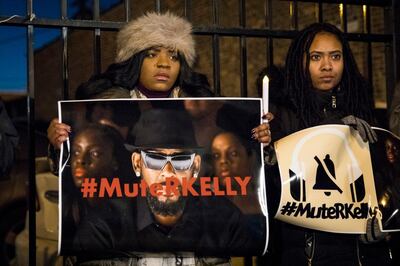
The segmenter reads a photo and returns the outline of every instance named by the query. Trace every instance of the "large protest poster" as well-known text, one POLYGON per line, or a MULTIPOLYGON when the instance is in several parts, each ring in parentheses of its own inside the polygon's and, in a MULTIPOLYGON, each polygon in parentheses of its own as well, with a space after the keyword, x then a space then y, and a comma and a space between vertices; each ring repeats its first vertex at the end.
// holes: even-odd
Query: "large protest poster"
POLYGON ((60 211, 59 250, 60 254, 108 255, 170 252, 181 255, 224 256, 262 255, 266 252, 268 241, 268 221, 261 145, 251 138, 251 129, 259 125, 261 114, 261 99, 245 99, 214 98, 210 99, 112 100, 59 101, 59 119, 73 128, 69 139, 62 147, 60 159, 60 211))
POLYGON ((310 128, 297 132, 278 141, 275 145, 281 178, 282 191, 279 206, 275 217, 283 221, 304 227, 324 231, 340 233, 365 233, 366 227, 366 220, 375 213, 382 221, 383 231, 400 231, 399 206, 399 196, 400 189, 398 156, 399 138, 387 131, 379 128, 374 128, 379 140, 374 145, 363 142, 357 132, 347 126, 339 125, 324 125, 310 128))

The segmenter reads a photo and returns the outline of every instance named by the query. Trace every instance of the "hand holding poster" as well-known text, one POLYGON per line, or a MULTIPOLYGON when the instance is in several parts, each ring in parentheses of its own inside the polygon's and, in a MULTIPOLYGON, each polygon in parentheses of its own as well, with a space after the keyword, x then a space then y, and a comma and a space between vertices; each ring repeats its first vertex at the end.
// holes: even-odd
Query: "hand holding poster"
POLYGON ((250 138, 252 128, 258 125, 261 111, 261 100, 229 100, 223 99, 203 100, 142 100, 70 101, 59 102, 62 121, 72 125, 71 150, 63 148, 66 167, 60 172, 61 198, 60 252, 64 254, 132 252, 136 254, 151 252, 170 252, 182 254, 199 254, 203 256, 234 255, 256 255, 265 253, 268 237, 265 197, 265 191, 260 144, 250 138), (114 111, 106 113, 103 109, 114 111))
POLYGON ((399 145, 399 139, 386 131, 375 128, 378 135, 378 143, 370 144, 363 142, 358 134, 353 134, 349 127, 340 125, 326 125, 306 129, 295 133, 278 141, 275 145, 281 177, 282 191, 280 203, 275 217, 286 222, 313 229, 339 233, 365 233, 367 220, 376 212, 382 217, 384 231, 392 229, 400 230, 400 224, 397 216, 398 208, 397 191, 399 180, 399 171, 395 169, 396 152, 395 145, 399 145), (392 167, 388 168, 389 162, 393 162, 392 167))

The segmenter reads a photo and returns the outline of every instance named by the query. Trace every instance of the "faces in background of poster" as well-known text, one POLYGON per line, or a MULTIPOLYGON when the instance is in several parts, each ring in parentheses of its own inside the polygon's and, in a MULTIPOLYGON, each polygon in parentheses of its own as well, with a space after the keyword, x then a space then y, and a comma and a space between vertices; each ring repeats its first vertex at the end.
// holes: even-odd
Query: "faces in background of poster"
POLYGON ((128 164, 129 160, 127 152, 124 152, 123 139, 119 132, 115 129, 109 126, 98 124, 90 124, 79 131, 73 140, 72 147, 71 166, 71 170, 74 183, 78 189, 81 185, 84 177, 85 178, 115 177, 126 174, 126 171, 122 171, 124 165, 128 164), (109 145, 104 145, 106 143, 109 145))
POLYGON ((215 136, 212 142, 211 149, 215 174, 217 176, 220 178, 220 183, 226 186, 225 179, 227 177, 233 177, 238 176, 243 177, 252 175, 251 166, 251 151, 247 149, 242 143, 238 136, 231 132, 222 132, 215 136))
POLYGON ((388 137, 385 141, 385 148, 387 161, 391 164, 396 164, 394 163, 398 162, 399 152, 399 148, 400 148, 393 138, 392 137, 388 137))
POLYGON ((255 152, 247 142, 235 133, 227 131, 225 131, 218 134, 213 138, 211 146, 212 159, 214 172, 214 176, 219 177, 219 184, 225 188, 228 186, 232 187, 233 189, 237 189, 237 183, 226 183, 230 178, 241 177, 241 178, 250 177, 248 189, 249 194, 245 197, 239 196, 229 196, 228 198, 240 209, 243 214, 258 214, 261 212, 258 199, 254 191, 255 184, 258 180, 253 169, 255 164, 255 160, 254 156, 255 152))
POLYGON ((372 151, 376 151, 376 154, 371 154, 373 162, 376 164, 374 168, 375 182, 377 193, 380 212, 382 213, 382 220, 383 230, 400 230, 400 172, 399 155, 400 140, 385 130, 378 129, 374 129, 378 134, 378 142, 372 145, 372 151))

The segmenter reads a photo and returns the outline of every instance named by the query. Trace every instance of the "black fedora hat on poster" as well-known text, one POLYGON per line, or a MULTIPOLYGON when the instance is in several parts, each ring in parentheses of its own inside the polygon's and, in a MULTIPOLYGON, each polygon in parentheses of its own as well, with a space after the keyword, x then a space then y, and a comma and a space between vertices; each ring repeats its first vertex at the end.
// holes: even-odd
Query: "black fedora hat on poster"
POLYGON ((194 129, 190 116, 184 110, 158 109, 150 109, 143 112, 133 130, 133 134, 135 137, 134 143, 129 143, 126 146, 129 151, 133 151, 138 149, 159 148, 186 149, 200 149, 196 141, 194 129))

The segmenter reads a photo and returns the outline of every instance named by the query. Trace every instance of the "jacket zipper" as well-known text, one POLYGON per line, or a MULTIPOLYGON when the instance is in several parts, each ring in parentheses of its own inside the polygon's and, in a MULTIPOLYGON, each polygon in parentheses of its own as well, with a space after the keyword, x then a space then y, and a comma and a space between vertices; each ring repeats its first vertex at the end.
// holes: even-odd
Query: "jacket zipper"
POLYGON ((331 97, 332 97, 332 104, 331 105, 333 109, 336 109, 337 105, 336 95, 333 94, 331 97))
MULTIPOLYGON (((332 92, 331 99, 331 107, 332 109, 336 109, 337 107, 337 103, 336 92, 332 92)), ((323 109, 323 113, 325 118, 327 117, 327 109, 325 106, 323 109)))
POLYGON ((336 109, 337 107, 337 97, 336 99, 337 93, 340 89, 340 87, 336 87, 338 88, 334 88, 332 91, 331 98, 331 105, 332 109, 336 109))

